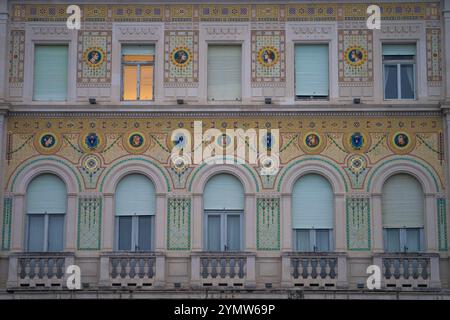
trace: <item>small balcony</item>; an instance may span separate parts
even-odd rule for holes
[[[42,253],[25,253],[11,254],[9,258],[9,269],[7,287],[11,289],[27,288],[44,289],[61,289],[66,288],[66,268],[70,265],[74,264],[74,253],[52,253],[44,252]]]
[[[193,288],[204,289],[206,288],[219,289],[227,288],[232,289],[247,289],[256,287],[255,276],[255,254],[242,252],[204,252],[202,253],[192,253],[191,258],[191,284]]]
[[[439,273],[439,254],[423,253],[385,253],[376,255],[373,260],[373,264],[380,266],[382,275],[381,280],[381,289],[391,289],[396,290],[400,289],[404,290],[431,289],[439,289],[441,285]]]
[[[282,257],[282,287],[290,287],[316,289],[328,289],[345,288],[348,286],[347,279],[347,259],[345,253],[313,253],[294,252],[290,253],[285,253]]]
[[[143,289],[160,288],[164,286],[165,270],[165,258],[162,253],[150,252],[113,252],[111,253],[103,254],[100,259],[100,276],[99,287],[109,288],[113,287],[131,289]]]

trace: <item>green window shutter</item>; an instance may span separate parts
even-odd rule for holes
[[[130,45],[124,44],[126,45],[122,45],[122,55],[155,55],[155,46],[153,45]]]
[[[329,82],[328,45],[324,44],[319,44],[315,45],[295,45],[295,92],[296,96],[329,96]]]
[[[292,228],[297,229],[333,229],[334,196],[330,183],[322,176],[315,174],[309,174],[302,177],[294,184],[291,203],[292,203]]]
[[[51,214],[62,214],[66,213],[67,193],[65,184],[61,179],[54,175],[50,174],[42,174],[31,181],[27,189],[26,199],[27,201],[27,214],[42,214],[46,213]]]
[[[203,193],[204,205],[204,210],[211,210],[218,209],[225,210],[244,210],[244,190],[240,181],[234,176],[227,174],[219,174],[208,180]]]
[[[208,48],[208,60],[207,67],[208,71],[207,75],[208,87],[208,100],[222,101],[229,100],[233,101],[241,99],[241,66],[242,62],[241,53],[241,46],[221,45],[210,45]]]
[[[384,184],[382,192],[382,211],[383,227],[388,228],[422,228],[424,225],[424,196],[422,188],[419,182],[413,177],[407,174],[398,174],[389,178]]]
[[[416,45],[414,44],[383,44],[382,47],[382,54],[385,55],[404,55],[408,56],[412,55],[416,55]]]
[[[33,100],[51,101],[53,100],[58,101],[67,100],[68,58],[68,45],[36,45],[35,48],[34,71],[34,89]]]
[[[156,194],[154,184],[146,176],[139,174],[130,174],[123,178],[117,185],[115,196],[115,212],[117,216],[144,215],[154,215],[156,210]]]

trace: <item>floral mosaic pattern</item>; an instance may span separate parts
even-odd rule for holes
[[[12,213],[12,209],[13,199],[10,197],[4,197],[3,208],[3,214],[2,235],[2,243],[1,250],[8,250],[10,249],[11,237],[11,229]]]
[[[257,250],[280,250],[280,198],[258,198],[257,201]]]
[[[22,84],[24,79],[24,64],[25,42],[25,30],[11,30],[10,47],[10,59],[9,80],[10,84]]]
[[[426,30],[427,48],[427,77],[429,86],[441,86],[442,76],[442,61],[441,34],[441,30],[438,28],[431,28]]]
[[[167,226],[167,250],[190,250],[191,240],[190,242],[191,237],[190,233],[191,223],[191,199],[189,198],[179,197],[181,198],[169,198],[168,201]]]
[[[447,223],[446,218],[446,199],[444,198],[438,198],[437,201],[437,208],[438,216],[437,214],[438,228],[438,246],[440,251],[447,251],[448,249]]]
[[[78,228],[78,250],[100,250],[101,234],[101,225],[102,199],[99,197],[87,197],[79,199]]]
[[[355,195],[347,198],[346,203],[347,211],[346,209],[347,221],[347,244],[348,250],[370,250],[371,246],[370,214],[370,199],[362,195]]]

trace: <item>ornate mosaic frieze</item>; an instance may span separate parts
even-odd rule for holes
[[[273,197],[266,198],[257,198],[257,250],[280,250],[280,199]]]
[[[167,250],[190,250],[191,244],[191,236],[190,232],[191,226],[191,199],[187,197],[170,197],[168,200],[167,223]]]
[[[112,12],[111,16],[113,21],[118,22],[158,22],[163,20],[164,8],[162,5],[115,5],[110,8]]]
[[[268,82],[274,84],[284,84],[286,77],[285,54],[285,32],[280,30],[279,31],[259,30],[253,30],[251,36],[252,58],[252,63],[251,67],[252,75],[252,86],[257,86],[264,85]]]
[[[349,195],[346,200],[346,220],[347,246],[348,250],[370,250],[371,246],[370,210],[370,199],[368,195],[360,194],[356,194],[352,195]]]
[[[91,31],[78,31],[77,72],[77,87],[106,87],[111,85],[111,59],[112,37],[112,32],[109,30],[95,30]]]
[[[99,196],[83,196],[79,199],[78,218],[78,250],[99,250],[101,241],[101,232],[102,210],[102,198]]]
[[[5,196],[3,200],[3,213],[2,234],[2,243],[1,250],[8,250],[10,249],[11,239],[11,229],[13,202],[13,198],[8,196]]]
[[[210,4],[206,4],[204,5],[200,5],[199,12],[200,21],[205,22],[230,22],[249,21],[251,16],[251,9],[250,5],[232,5]]]
[[[165,86],[170,87],[174,86],[177,87],[192,87],[198,85],[198,52],[199,48],[198,37],[198,31],[165,31],[165,68],[164,72]]]
[[[10,39],[10,57],[9,80],[9,84],[19,86],[17,85],[22,85],[24,78],[24,64],[25,42],[25,30],[11,30]]]
[[[441,86],[442,82],[442,58],[441,35],[441,30],[438,28],[430,28],[426,30],[426,35],[427,43],[426,41],[427,49],[427,77],[429,86]]]
[[[446,212],[446,199],[444,198],[438,198],[437,201],[437,211],[438,233],[438,247],[440,251],[447,251],[448,249],[447,223]]]
[[[338,63],[339,77],[339,86],[372,86],[373,82],[373,34],[371,30],[362,30],[345,29],[343,30],[338,30],[338,55],[339,59]]]

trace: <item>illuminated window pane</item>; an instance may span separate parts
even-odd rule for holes
[[[141,66],[140,88],[140,100],[152,100],[153,98],[153,66],[149,65],[144,65],[146,66]]]
[[[137,66],[135,65],[125,65],[123,68],[123,99],[126,100],[137,100]]]
[[[154,60],[154,56],[152,55],[123,55],[123,61],[126,62],[153,62]]]

